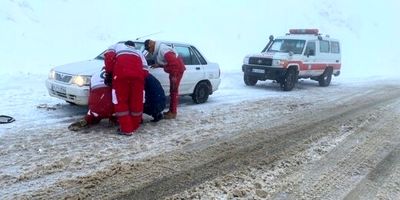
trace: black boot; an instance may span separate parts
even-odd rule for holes
[[[163,120],[163,116],[161,112],[160,113],[154,114],[151,116],[155,119],[151,120],[153,122],[157,122],[161,120],[162,118]]]

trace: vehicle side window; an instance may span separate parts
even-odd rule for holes
[[[181,58],[182,58],[185,65],[199,65],[200,63],[196,56],[195,56],[193,52],[190,48],[185,46],[186,47],[180,46],[175,46],[175,49],[178,53]]]
[[[307,44],[306,49],[304,53],[304,55],[313,56],[315,56],[316,46],[316,45],[315,41],[309,41]]]
[[[323,53],[328,53],[330,52],[330,48],[329,41],[320,40],[320,52]]]
[[[200,61],[201,65],[206,65],[207,63],[207,61],[205,59],[200,53],[194,46],[191,46],[192,49],[194,53]]]
[[[331,43],[331,52],[334,53],[340,53],[340,51],[339,42],[333,41]]]

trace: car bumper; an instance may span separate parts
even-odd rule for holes
[[[88,86],[83,86],[81,87],[74,85],[62,83],[52,80],[47,79],[49,80],[46,80],[46,86],[48,90],[50,96],[58,98],[66,101],[72,103],[79,105],[87,105],[88,103],[89,90],[90,90]]]
[[[212,92],[216,92],[214,91],[218,90],[219,86],[221,82],[221,79],[219,78],[217,79],[210,79],[210,80],[212,87]]]
[[[266,80],[268,79],[273,80],[277,80],[283,77],[284,77],[285,74],[287,70],[286,68],[276,67],[270,67],[255,65],[250,65],[244,64],[246,65],[242,65],[242,70],[246,76],[247,75],[257,78],[259,80]]]

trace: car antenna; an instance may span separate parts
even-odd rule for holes
[[[147,35],[141,36],[135,39],[138,40],[139,40],[139,39],[153,35],[159,34],[163,32],[164,31],[161,31],[153,33]]]

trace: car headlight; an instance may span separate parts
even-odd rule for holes
[[[90,76],[85,76],[80,75],[76,76],[73,76],[72,81],[72,82],[70,83],[75,84],[81,87],[82,86],[89,86],[90,84]]]
[[[56,73],[54,69],[51,69],[48,75],[48,79],[50,79],[54,80],[56,77]]]
[[[248,56],[244,57],[243,62],[243,64],[249,64],[249,60],[250,58],[251,57]]]
[[[286,62],[286,60],[275,59],[272,61],[272,65],[275,66],[284,66]]]

